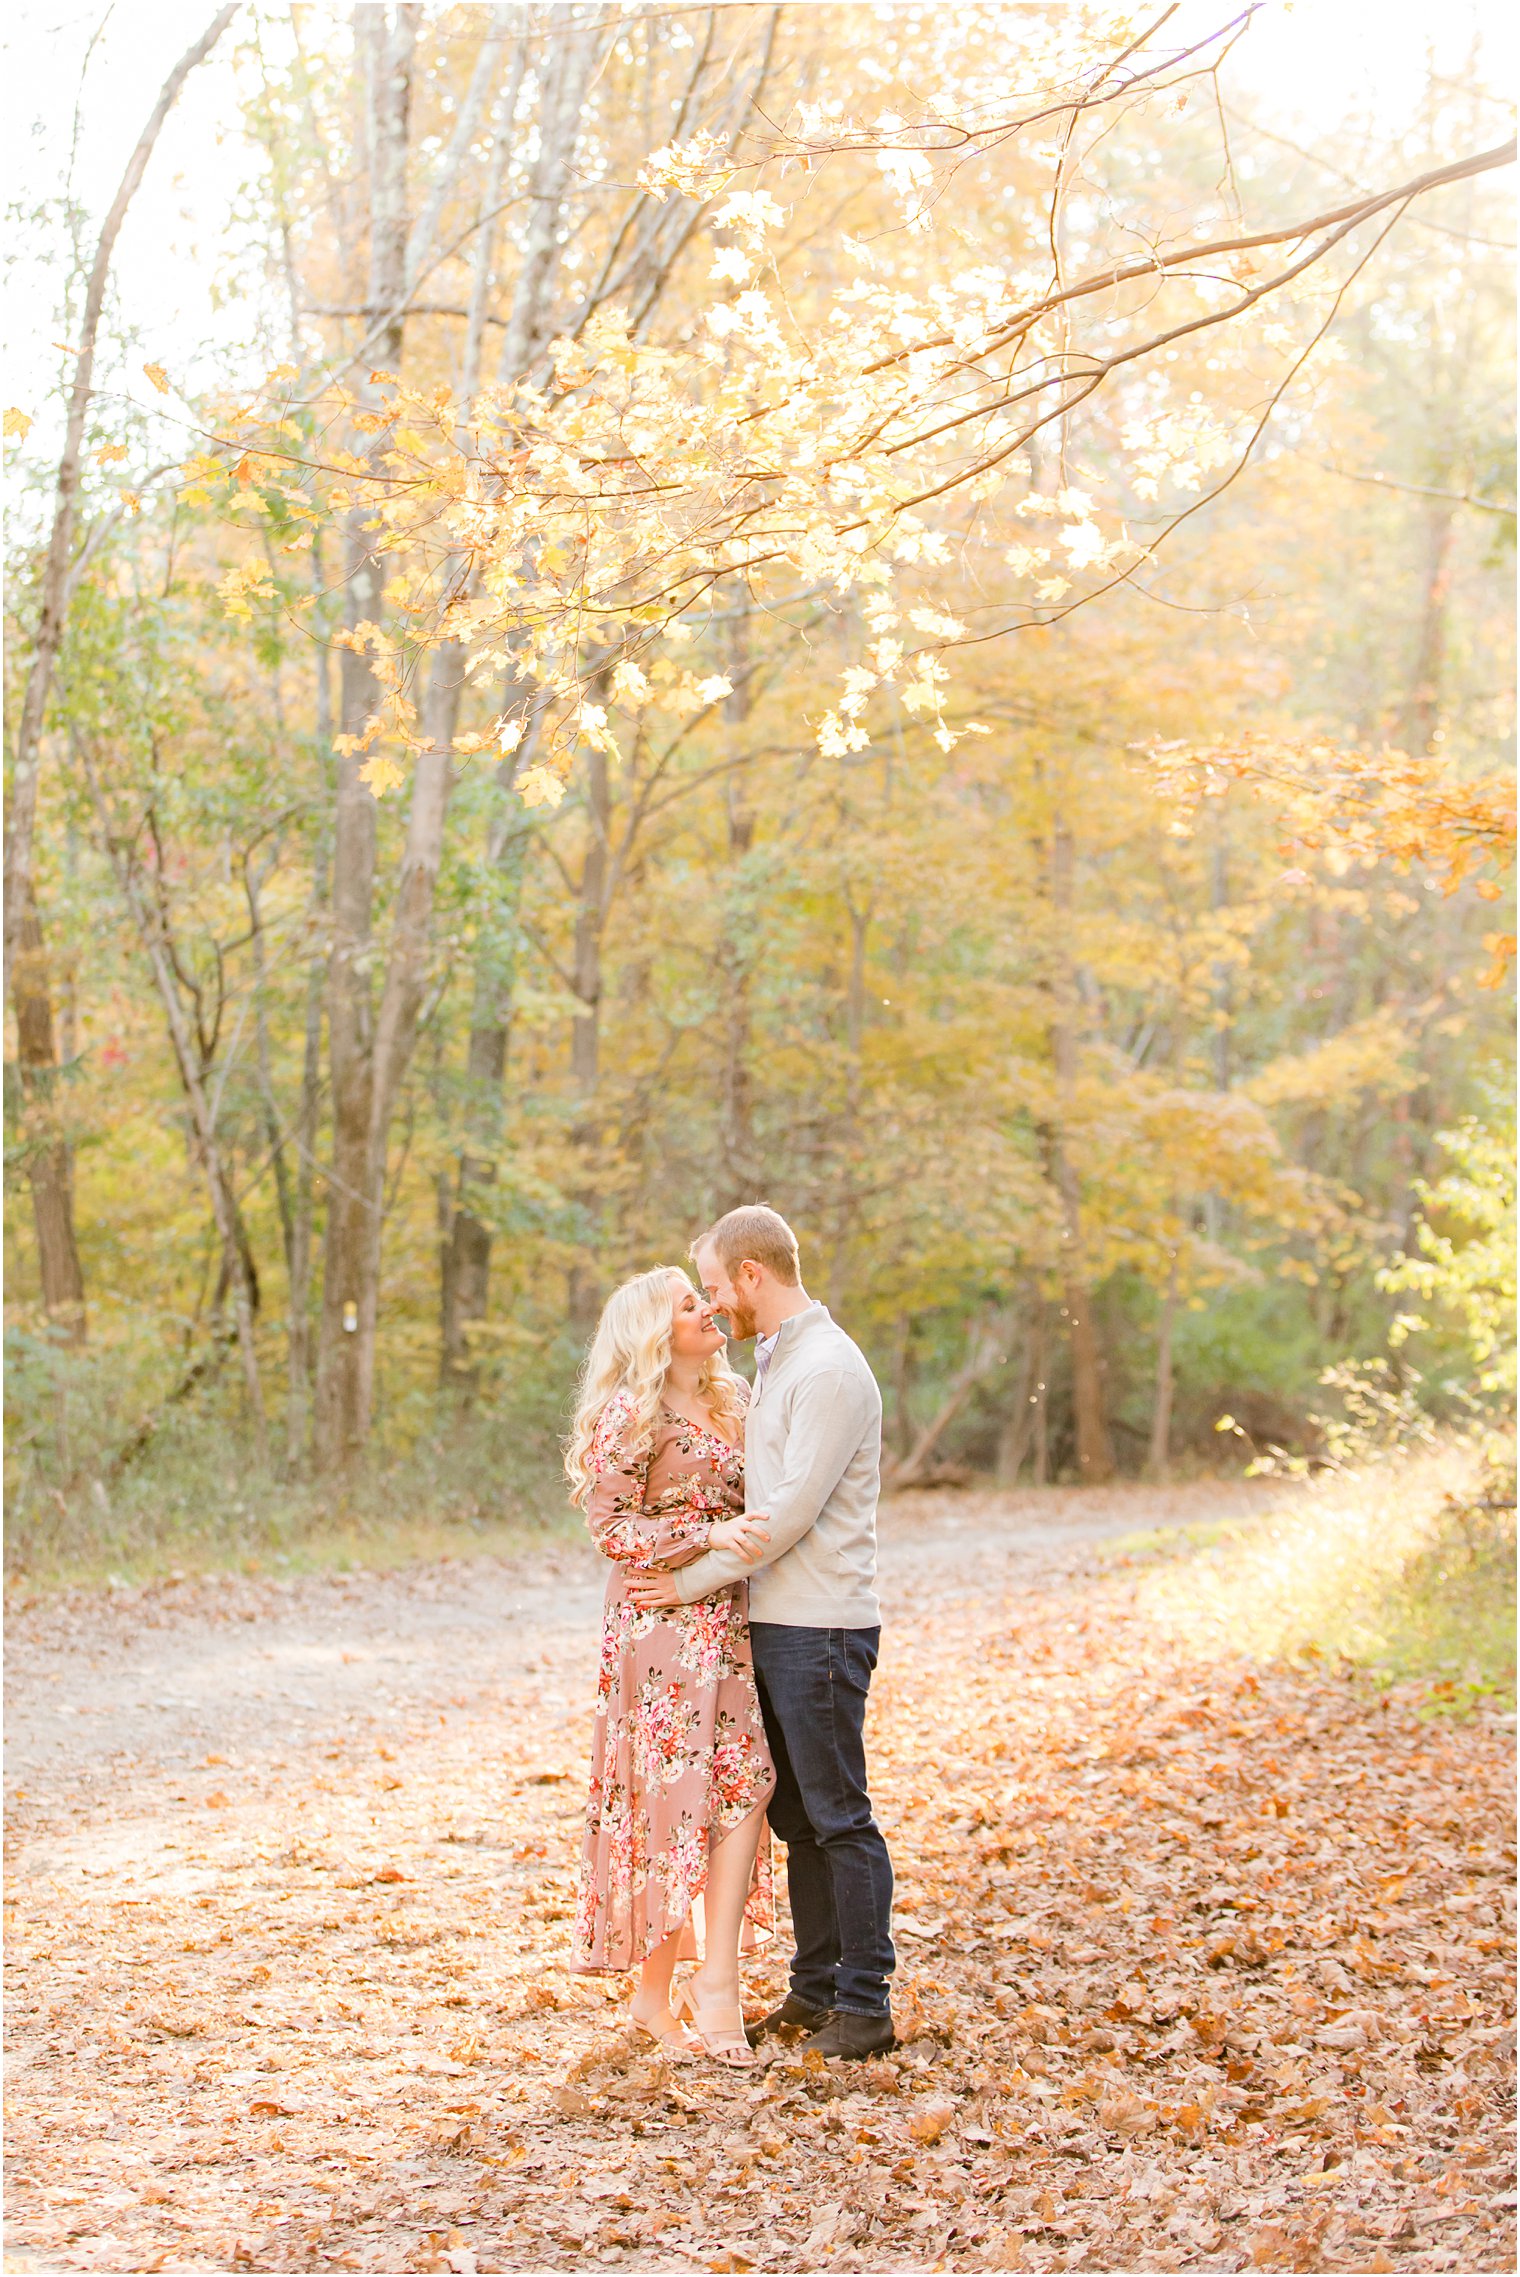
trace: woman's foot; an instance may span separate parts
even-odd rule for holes
[[[679,2021],[666,2000],[658,2000],[637,1992],[630,2005],[630,2017],[637,2033],[656,2044],[670,2061],[689,2062],[695,2060],[698,2051],[695,2043]]]
[[[736,1994],[710,1995],[698,1976],[693,1975],[672,2001],[672,2015],[691,2026],[709,2057],[732,2068],[749,2068],[758,2060],[747,2038],[742,2010]]]

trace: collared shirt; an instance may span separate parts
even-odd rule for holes
[[[755,1347],[756,1372],[754,1388],[757,1393],[762,1384],[781,1337],[789,1323],[783,1322],[778,1329],[767,1336],[757,1337]],[[823,1309],[817,1300],[812,1300],[802,1315],[792,1315],[792,1319],[802,1318],[809,1312]]]

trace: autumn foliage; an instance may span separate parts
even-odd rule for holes
[[[21,1529],[43,1558],[216,1520],[234,1454],[301,1529],[370,1462],[414,1464],[447,1509],[491,1513],[542,1488],[577,1344],[606,1282],[734,1201],[765,1192],[807,1228],[810,1278],[860,1334],[885,1382],[897,1475],[1104,1476],[1220,1457],[1219,1423],[1312,1457],[1323,1370],[1383,1354],[1449,1416],[1474,1388],[1458,1307],[1397,1329],[1399,1263],[1459,1234],[1421,1218],[1442,1142],[1504,1092],[1509,955],[1507,278],[1490,245],[1506,210],[1499,109],[1482,83],[1430,81],[1417,131],[1359,130],[1356,171],[1231,120],[1248,99],[1252,22],[1155,26],[1110,8],[1023,8],[1012,57],[1001,10],[727,9],[543,11],[300,10],[263,45],[217,18],[174,69],[98,243],[56,406],[7,417],[19,487],[11,834],[13,1372]],[[161,341],[113,345],[111,246],[167,108],[201,100],[210,53],[226,58],[258,217],[244,250],[274,293],[250,356],[209,384]]]

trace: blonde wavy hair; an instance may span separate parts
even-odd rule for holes
[[[690,1286],[685,1273],[675,1267],[657,1267],[627,1281],[607,1300],[580,1374],[575,1411],[564,1459],[573,1504],[584,1508],[594,1482],[587,1462],[601,1418],[613,1397],[623,1390],[632,1394],[634,1412],[629,1447],[634,1454],[646,1453],[652,1446],[672,1350],[672,1278]],[[698,1395],[719,1422],[737,1429],[743,1414],[736,1377],[721,1346],[705,1364],[698,1378]]]

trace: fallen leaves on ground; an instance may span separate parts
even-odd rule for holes
[[[522,2270],[596,2261],[632,2269],[1508,2269],[1514,2265],[1509,1905],[1513,1879],[1509,1732],[1499,1718],[1440,1719],[1424,1691],[1381,1693],[1337,1670],[1236,1665],[1157,1634],[1124,1569],[1080,1551],[1035,1555],[992,1497],[926,1502],[910,1592],[898,1583],[872,1715],[876,1795],[900,1876],[899,2050],[854,2067],[785,2051],[754,2073],[670,2066],[631,2047],[620,2016],[624,1989],[563,1970],[582,1797],[576,1746],[594,1651],[559,1632],[501,1695],[480,1686],[380,1737],[353,1714],[316,1743],[261,1753],[257,1734],[178,1773],[122,1757],[110,1787],[22,1796],[32,1869],[12,1881],[12,2244],[68,2269]],[[784,1982],[778,1950],[749,1972],[756,2006]]]

